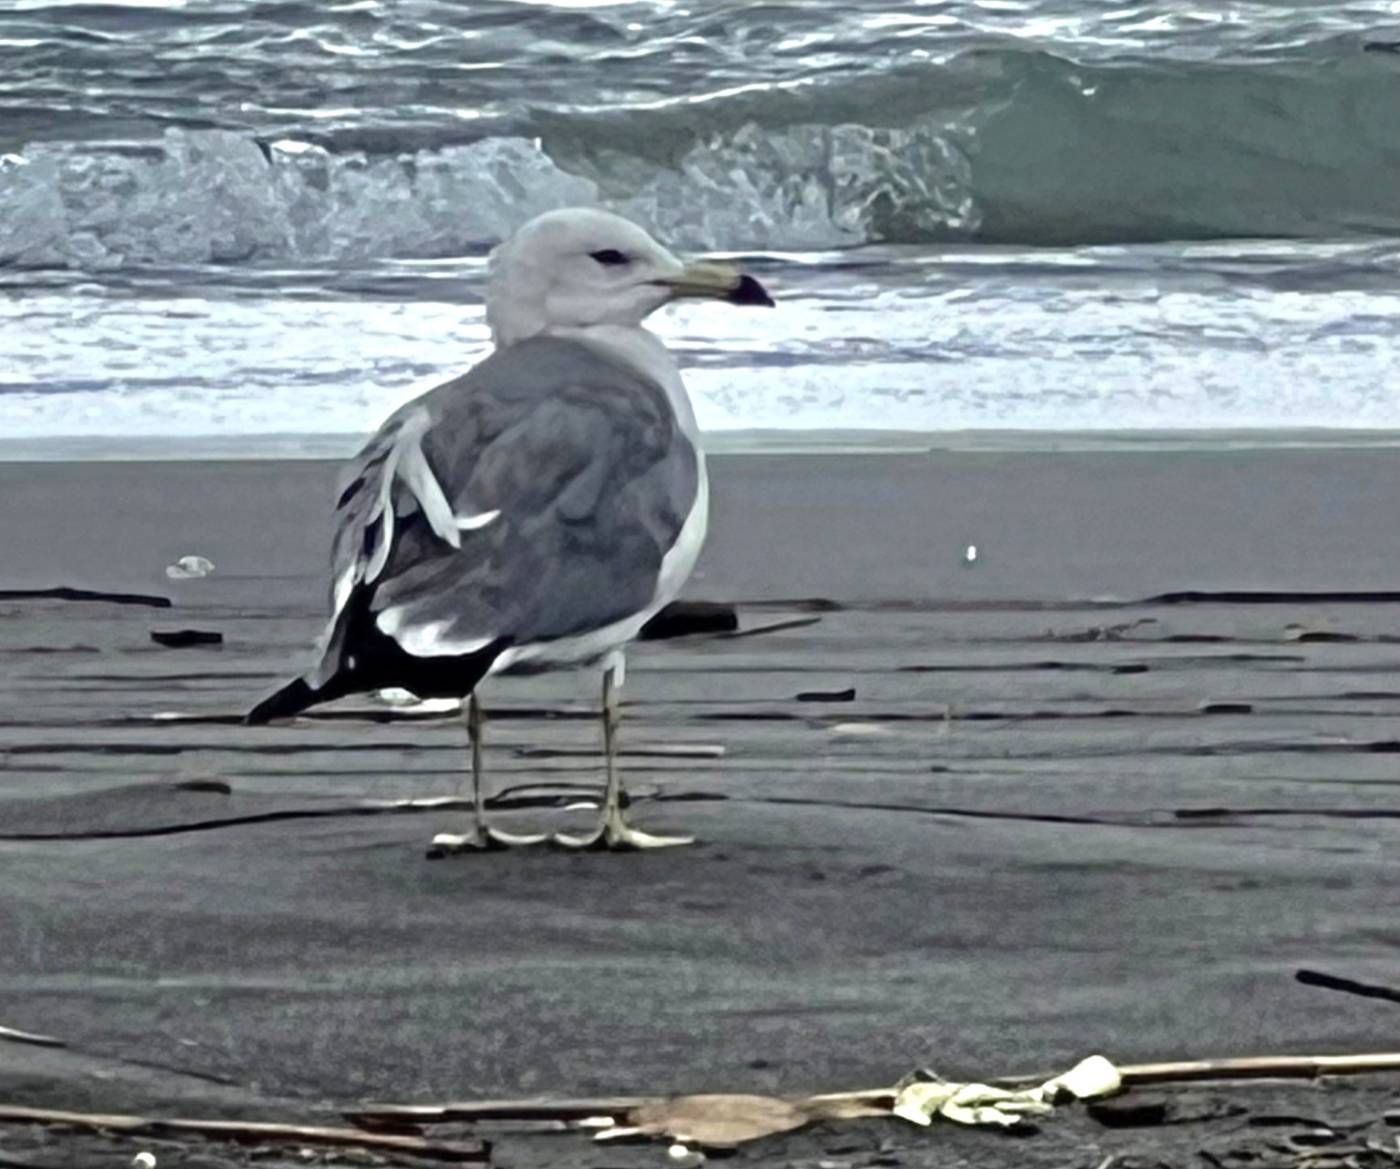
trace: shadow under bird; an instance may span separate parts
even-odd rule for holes
[[[644,848],[689,843],[690,837],[659,837],[631,827],[622,817],[616,747],[625,647],[655,613],[676,597],[695,564],[707,527],[708,481],[694,415],[674,358],[642,322],[654,311],[680,297],[708,297],[748,306],[774,303],[759,282],[726,263],[684,263],[632,222],[598,209],[567,209],[539,215],[496,249],[491,258],[486,311],[495,351],[463,375],[412,400],[390,416],[349,466],[338,501],[332,559],[332,614],[311,669],[254,707],[246,721],[258,725],[355,692],[398,686],[422,697],[465,697],[474,789],[474,820],[467,834],[438,837],[439,851],[541,842],[544,836],[512,836],[486,825],[482,789],[482,709],[476,687],[489,675],[589,666],[602,669],[602,726],[608,779],[601,821],[591,834],[551,838],[567,848]]]

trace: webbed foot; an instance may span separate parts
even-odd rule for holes
[[[508,833],[489,826],[479,826],[473,831],[464,834],[440,833],[434,837],[426,853],[427,859],[439,859],[465,852],[488,851],[499,851],[511,848],[544,844],[550,838],[545,834],[520,834]]]
[[[608,818],[593,832],[582,835],[555,833],[551,839],[551,844],[557,847],[582,851],[635,851],[692,845],[696,842],[693,836],[664,836],[652,834],[632,827],[618,816]]]

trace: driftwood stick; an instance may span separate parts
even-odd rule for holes
[[[1352,1055],[1291,1055],[1225,1058],[1210,1060],[1174,1061],[1117,1066],[1125,1088],[1137,1085],[1257,1079],[1309,1079],[1331,1076],[1400,1072],[1400,1051]],[[987,1082],[999,1086],[1025,1085],[1043,1082],[1058,1073],[1001,1077]]]
[[[485,1162],[490,1150],[484,1142],[452,1143],[433,1142],[422,1137],[365,1132],[357,1129],[241,1121],[151,1118],[137,1115],[80,1113],[0,1104],[0,1123],[11,1122],[66,1125],[102,1132],[118,1132],[133,1136],[196,1135],[217,1140],[348,1147],[393,1150],[431,1159],[456,1162]]]
[[[1400,1072],[1400,1052],[1351,1055],[1291,1055],[1170,1062],[1121,1066],[1119,1070],[1126,1085],[1140,1084],[1263,1078],[1304,1078],[1389,1072]]]
[[[644,1105],[658,1103],[666,1098],[656,1096],[623,1096],[617,1097],[468,1101],[429,1105],[368,1104],[341,1114],[354,1123],[384,1124],[389,1123],[431,1124],[456,1121],[465,1122],[488,1120],[549,1120],[576,1121],[592,1117],[624,1114]]]
[[[1125,1089],[1136,1085],[1257,1079],[1311,1079],[1326,1076],[1373,1074],[1400,1070],[1400,1051],[1354,1055],[1291,1055],[1225,1058],[1210,1060],[1175,1061],[1117,1066]],[[1041,1083],[1058,1073],[1004,1077],[987,1082],[1000,1086]]]

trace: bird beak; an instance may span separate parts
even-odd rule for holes
[[[722,299],[734,304],[774,306],[774,302],[766,290],[754,277],[741,273],[737,267],[726,263],[707,261],[696,261],[686,266],[680,274],[658,281],[672,289],[674,297],[700,297]]]

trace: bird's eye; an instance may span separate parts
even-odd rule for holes
[[[629,262],[628,257],[617,249],[605,249],[590,253],[592,259],[601,264],[609,266],[625,264]]]

